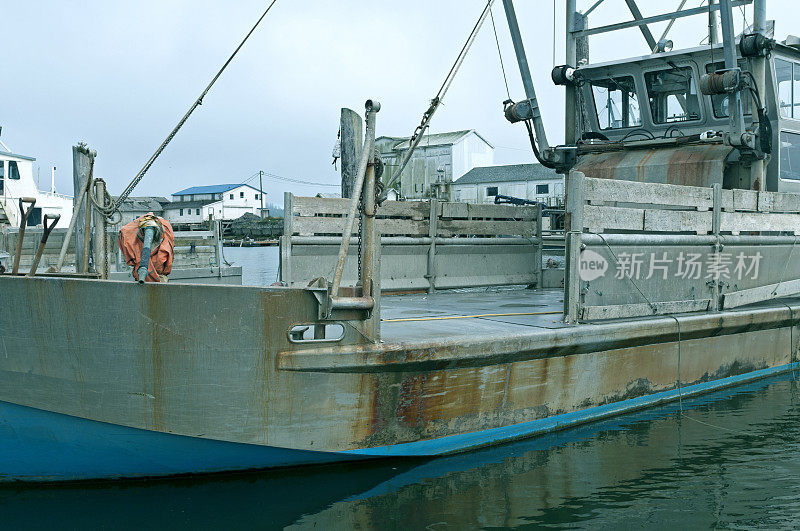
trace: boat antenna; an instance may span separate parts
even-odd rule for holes
[[[462,48],[435,97],[431,100],[429,108],[424,112],[420,123],[415,130],[409,140],[409,148],[405,153],[397,171],[383,187],[379,200],[379,204],[386,200],[386,191],[394,185],[409,162],[425,131],[429,127],[431,119],[440,105],[463,61],[485,20],[490,13],[494,0],[488,0],[485,6]]]
[[[153,154],[117,199],[111,203],[109,207],[101,208],[102,213],[109,218],[117,211],[121,203],[125,201],[142,179],[146,173],[189,118],[192,113],[201,105],[203,100],[215,83],[231,62],[265,17],[278,0],[272,0],[266,9],[228,59],[222,66],[200,95],[194,102],[186,113]]]

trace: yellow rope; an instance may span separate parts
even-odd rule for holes
[[[436,317],[414,318],[381,319],[382,322],[398,322],[421,321],[449,320],[456,319],[491,317],[519,316],[552,315],[561,314],[564,312],[558,311],[551,311],[549,312],[531,312],[509,313],[493,313],[473,315],[455,316],[440,316]]]

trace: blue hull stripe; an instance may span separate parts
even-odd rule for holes
[[[656,393],[635,398],[509,426],[409,443],[351,451],[352,454],[377,456],[407,456],[440,455],[515,439],[543,434],[580,424],[675,400],[680,397],[688,397],[727,387],[741,384],[781,373],[800,369],[800,361],[790,364],[753,371],[747,373],[684,387],[679,391],[678,389]]]
[[[226,442],[132,428],[0,402],[0,481],[59,481],[176,475],[316,464],[379,457],[440,455],[524,437],[537,435],[678,399],[679,390],[672,390],[505,427],[402,444],[343,452],[308,451],[252,444]],[[681,396],[686,397],[744,383],[800,368],[800,363],[793,363],[682,388]]]

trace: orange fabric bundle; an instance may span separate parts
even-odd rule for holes
[[[171,225],[167,220],[157,217],[151,212],[123,226],[119,232],[117,241],[127,264],[133,266],[133,277],[138,281],[137,269],[140,260],[143,246],[143,237],[140,233],[144,227],[153,226],[157,227],[157,233],[153,243],[146,282],[158,282],[167,281],[166,276],[171,273],[174,254],[174,234]]]

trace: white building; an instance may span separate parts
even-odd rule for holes
[[[17,227],[21,219],[21,214],[19,208],[19,198],[25,197],[36,198],[36,203],[27,220],[27,226],[41,226],[45,214],[62,215],[56,227],[65,228],[70,224],[73,208],[73,199],[69,196],[55,193],[52,184],[50,191],[39,191],[34,177],[33,168],[34,158],[12,153],[4,149],[4,145],[0,142],[0,226],[9,225]]]
[[[207,221],[210,217],[216,220],[230,220],[237,219],[246,213],[260,216],[262,201],[262,191],[247,184],[224,184],[192,187],[172,194],[173,202],[165,206],[165,217],[172,223],[199,223],[203,221]],[[263,198],[265,205],[267,198]]]
[[[481,203],[494,203],[496,195],[502,195],[541,202],[549,206],[556,206],[563,202],[564,190],[564,177],[553,170],[546,168],[540,164],[511,165],[480,167],[473,168],[452,184],[453,200],[458,202]]]
[[[120,227],[150,212],[160,217],[165,217],[165,207],[171,203],[167,198],[158,196],[137,196],[139,197],[130,196],[119,205],[119,211],[121,216]]]
[[[414,153],[400,180],[400,194],[407,199],[421,199],[436,195],[437,183],[449,183],[459,178],[476,166],[492,165],[494,158],[494,146],[473,129],[453,132],[424,135]],[[397,170],[405,152],[409,149],[409,137],[392,137],[382,136],[375,140],[385,166],[382,182],[388,182]]]

